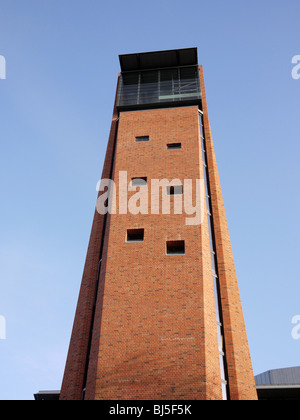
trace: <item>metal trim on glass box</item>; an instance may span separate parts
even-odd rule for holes
[[[147,52],[140,53],[128,54],[119,55],[120,66],[122,72],[132,71],[136,71],[172,67],[178,67],[198,64],[198,56],[197,47],[192,48],[178,49],[161,51]]]
[[[198,66],[193,66],[177,67],[129,72],[122,72],[120,78],[120,82],[117,101],[117,107],[119,111],[180,106],[197,105],[201,108],[202,100]]]

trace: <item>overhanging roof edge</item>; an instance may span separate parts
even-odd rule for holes
[[[198,65],[198,56],[197,47],[190,48],[169,50],[159,51],[128,54],[119,55],[119,59],[122,72],[131,71],[135,71],[169,67],[176,67],[194,65]]]

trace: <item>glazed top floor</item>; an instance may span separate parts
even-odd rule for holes
[[[185,49],[129,54],[119,56],[121,72],[118,89],[117,102],[117,107],[119,111],[133,110],[155,108],[162,108],[176,106],[184,106],[197,105],[201,108],[202,97],[200,84],[198,58],[197,48],[188,48]]]

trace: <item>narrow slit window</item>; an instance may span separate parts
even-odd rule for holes
[[[147,177],[135,177],[131,179],[131,186],[134,187],[146,186],[147,184]]]
[[[168,145],[167,143],[167,148],[168,150],[172,150],[181,149],[182,148],[182,144],[180,143],[170,143]]]
[[[149,136],[138,136],[135,138],[136,142],[140,143],[141,142],[148,142],[149,140]]]
[[[144,240],[144,229],[130,229],[128,230],[127,231],[127,238],[126,242],[143,242]]]
[[[167,249],[167,255],[184,255],[185,253],[185,241],[181,241],[183,240],[179,241],[169,241],[166,243]]]
[[[182,195],[183,193],[183,186],[181,185],[177,185],[179,186],[168,186],[167,189],[167,195]]]

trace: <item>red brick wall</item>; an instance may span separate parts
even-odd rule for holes
[[[101,268],[85,399],[222,399],[216,320],[208,226],[206,216],[201,226],[186,226],[186,214],[174,215],[152,214],[149,194],[149,215],[115,214],[107,217],[106,231]],[[179,108],[126,112],[120,114],[113,172],[118,191],[119,171],[128,171],[128,183],[132,177],[147,177],[149,186],[151,179],[203,179],[203,170],[197,106]],[[208,118],[202,68],[200,66],[200,76],[203,95],[204,120],[214,219],[224,321],[226,351],[228,362],[230,392],[232,399],[256,399],[256,392],[225,213]],[[62,389],[61,399],[81,399],[88,340],[95,293],[104,217],[96,213],[93,225]],[[116,125],[117,113],[115,109],[103,176],[108,179],[112,161],[112,151]],[[185,255],[166,256],[166,241],[185,240]],[[126,243],[126,231],[134,228],[144,228],[145,234],[144,243]],[[182,142],[182,150],[167,150],[167,143]],[[150,136],[150,142],[136,143],[135,136]]]
[[[220,282],[226,349],[226,354],[228,366],[229,384],[231,399],[257,399],[257,395],[245,326],[239,291],[228,228],[215,154],[207,110],[207,104],[202,66],[200,66],[200,79],[203,101],[203,116],[210,183],[211,195],[216,242],[216,249]]]
[[[98,266],[99,262],[102,234],[104,226],[104,216],[95,211],[88,249],[76,311],[68,354],[60,396],[60,400],[80,400],[82,396],[87,355],[90,332],[97,280]],[[102,175],[102,178],[109,178],[113,161],[113,152],[118,114],[115,103],[111,128]]]
[[[110,217],[110,228],[106,243],[107,252],[101,273],[103,288],[99,293],[99,303],[96,314],[101,314],[101,323],[98,327],[92,349],[93,359],[98,356],[98,367],[89,376],[87,394],[87,399],[221,399],[221,385],[209,240],[206,216],[202,226],[185,226],[186,215],[121,215],[117,214]],[[163,178],[195,179],[203,178],[201,158],[198,116],[197,107],[188,107],[120,113],[115,165],[115,181],[118,186],[118,171],[128,171],[128,182],[132,177]],[[166,256],[166,240],[185,240],[186,255],[182,256]],[[145,228],[144,243],[125,243],[126,231],[132,228]],[[167,143],[182,142],[182,150],[167,150]],[[135,136],[149,135],[151,141],[144,143],[135,143]]]

